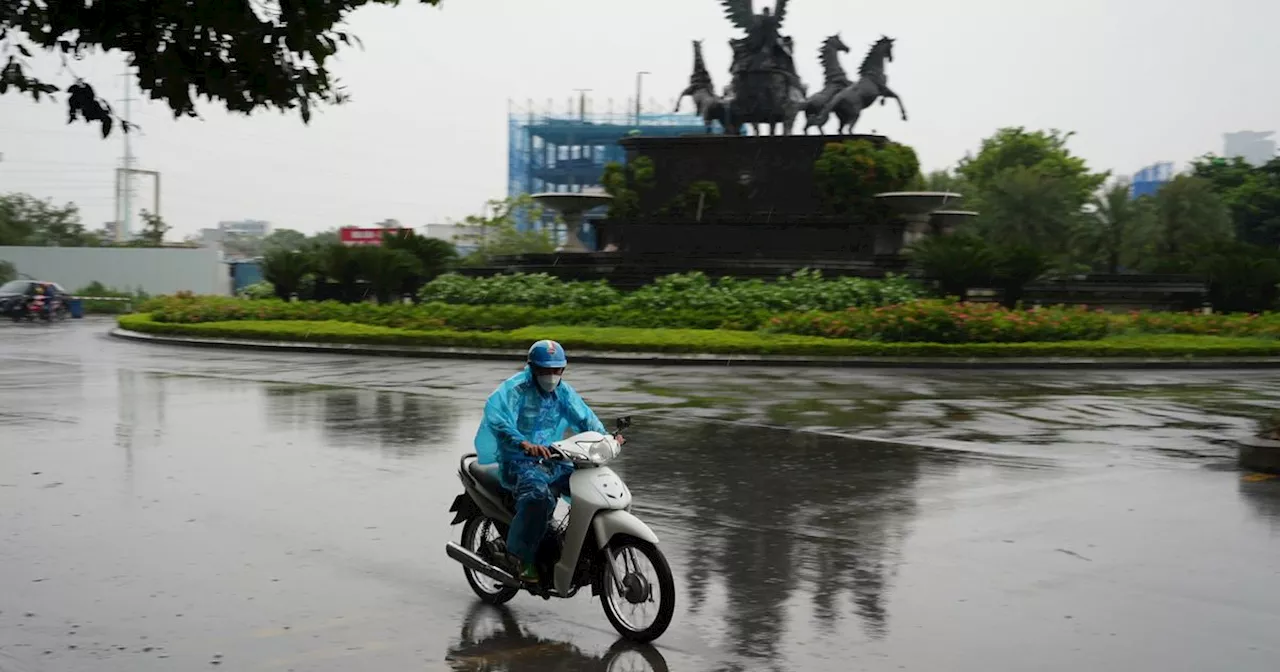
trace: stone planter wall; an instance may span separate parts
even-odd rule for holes
[[[1280,474],[1280,440],[1267,439],[1259,437],[1249,437],[1239,441],[1239,463],[1241,467],[1252,471],[1275,474]]]

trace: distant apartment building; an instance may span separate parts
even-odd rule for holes
[[[457,249],[459,255],[465,255],[471,253],[477,248],[477,238],[481,233],[481,228],[455,223],[426,224],[422,229],[423,237],[439,239],[453,243]]]
[[[225,258],[235,259],[256,257],[259,253],[257,241],[260,241],[271,233],[271,226],[269,222],[258,220],[220,221],[215,228],[202,228],[194,237],[187,240],[200,246],[218,249]]]
[[[1224,133],[1224,156],[1228,158],[1242,158],[1247,162],[1255,166],[1261,166],[1276,157],[1277,144],[1271,138],[1275,131],[1241,131],[1233,133]]]
[[[238,221],[223,221],[218,223],[217,227],[222,233],[252,238],[264,238],[270,234],[271,230],[271,226],[269,222],[257,220],[242,220]]]

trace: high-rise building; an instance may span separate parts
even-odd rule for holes
[[[1242,131],[1224,134],[1224,157],[1229,158],[1242,158],[1247,162],[1255,166],[1261,166],[1276,157],[1277,143],[1270,138],[1275,131]]]
[[[1143,168],[1133,175],[1131,186],[1131,197],[1135,199],[1144,196],[1153,196],[1167,183],[1172,180],[1174,173],[1172,162],[1159,162]]]

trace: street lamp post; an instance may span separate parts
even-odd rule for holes
[[[640,122],[640,118],[642,111],[642,83],[644,75],[651,74],[647,71],[638,71],[636,77],[636,88],[635,111],[635,124],[638,126]]]

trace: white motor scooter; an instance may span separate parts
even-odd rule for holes
[[[568,516],[552,527],[539,552],[537,562],[541,580],[537,585],[520,581],[516,560],[506,552],[505,540],[515,509],[513,496],[501,484],[498,464],[479,465],[474,454],[463,456],[458,473],[464,488],[449,510],[456,514],[451,524],[463,523],[461,543],[446,543],[447,555],[463,565],[465,578],[482,602],[502,605],[523,590],[546,599],[572,597],[582,588],[590,585],[593,596],[599,595],[608,621],[628,640],[650,642],[663,634],[671,622],[675,604],[675,590],[672,572],[651,529],[631,512],[631,493],[615,472],[606,466],[622,451],[615,435],[630,425],[630,418],[621,418],[614,436],[587,431],[551,445],[552,459],[568,460],[576,467],[570,478],[570,504]]]

